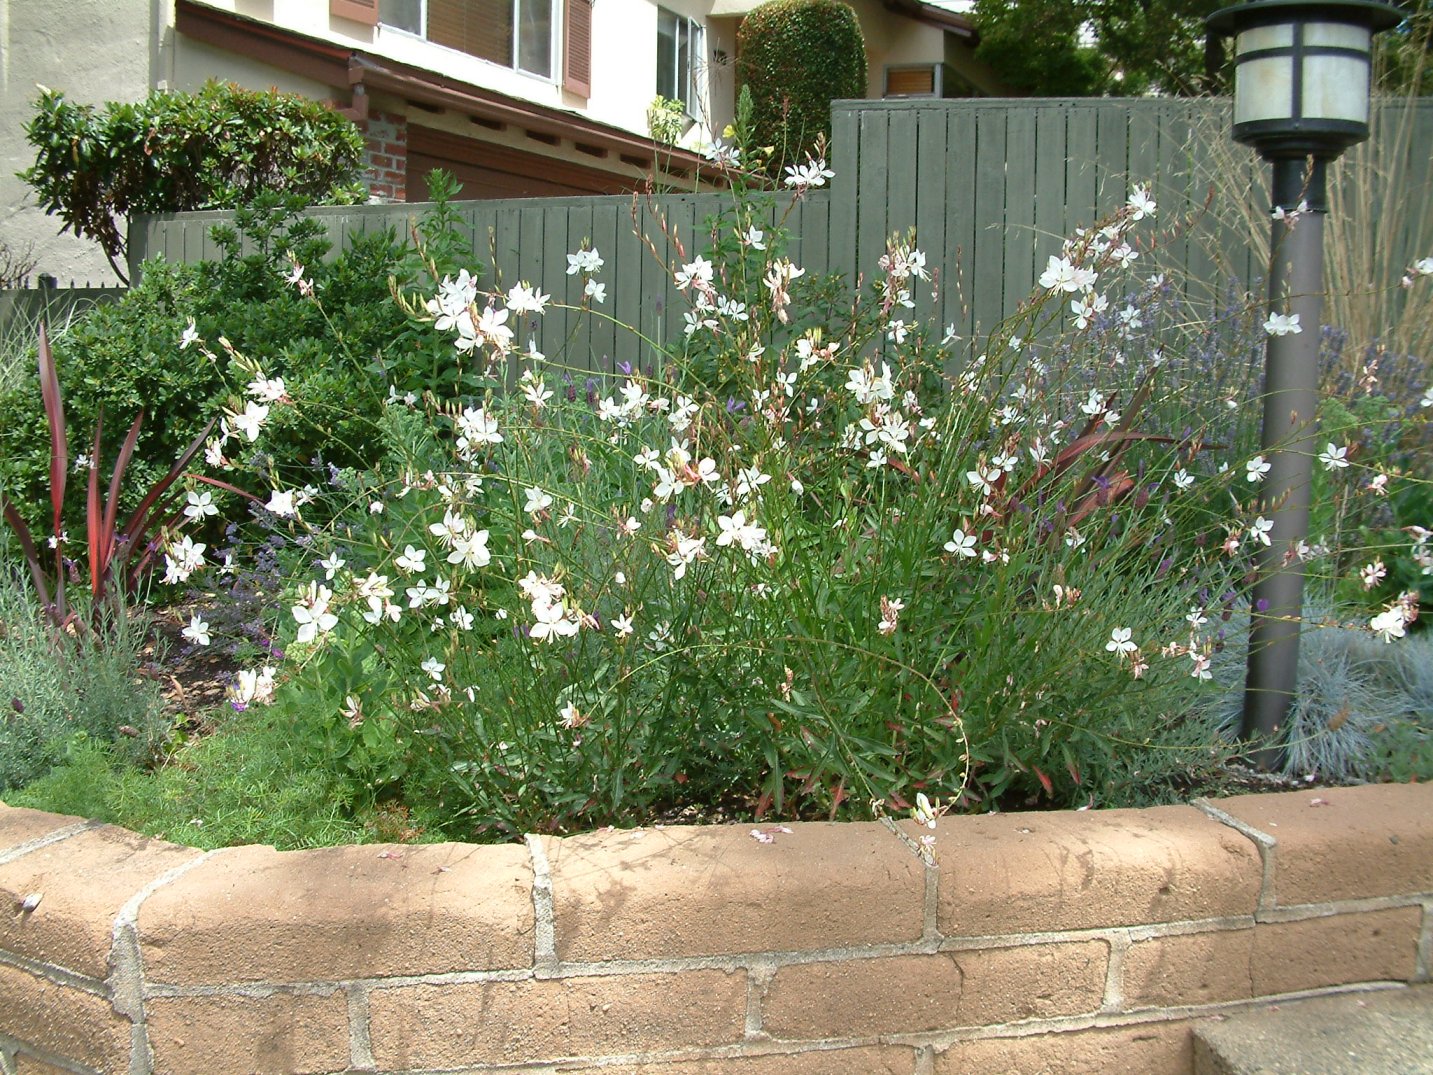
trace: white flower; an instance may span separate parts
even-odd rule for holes
[[[1273,312],[1265,322],[1263,327],[1269,336],[1281,336],[1301,333],[1300,314],[1286,315]]]
[[[491,562],[491,554],[487,547],[489,531],[483,528],[470,535],[462,534],[452,540],[450,552],[446,562],[470,569],[485,567]]]
[[[1347,446],[1340,447],[1330,442],[1319,458],[1327,470],[1332,470],[1346,468],[1350,465],[1346,457],[1349,450]]]
[[[1106,650],[1121,656],[1135,652],[1138,648],[1136,643],[1131,640],[1132,630],[1124,627],[1117,627],[1112,630],[1110,639],[1106,644]]]
[[[295,640],[301,644],[314,641],[318,635],[328,633],[337,625],[338,617],[327,610],[333,593],[327,587],[311,582],[301,594],[300,603],[292,607],[291,612],[299,627]]]
[[[786,170],[785,185],[803,191],[808,188],[824,186],[826,179],[834,178],[834,173],[827,168],[825,160],[820,158],[809,158],[806,163],[798,165],[787,165]]]
[[[404,552],[397,557],[395,561],[396,566],[409,574],[421,574],[425,569],[426,550],[416,548],[410,544],[405,547]]]
[[[516,314],[533,313],[542,314],[551,296],[542,293],[537,289],[533,288],[525,281],[509,289],[505,300],[505,304],[509,310]]]
[[[1386,576],[1386,567],[1380,558],[1360,569],[1360,576],[1365,590],[1373,590]]]
[[[579,622],[570,616],[565,604],[557,600],[550,603],[535,599],[532,604],[532,612],[536,622],[530,628],[529,635],[535,641],[552,641],[559,637],[572,637],[578,633],[580,626]]]
[[[530,514],[536,514],[545,510],[553,504],[553,497],[541,489],[529,486],[526,490],[526,501],[523,511]]]
[[[1136,186],[1128,197],[1127,204],[1131,212],[1130,216],[1132,220],[1139,221],[1147,217],[1155,217],[1157,206],[1146,187]]]
[[[588,273],[594,273],[600,270],[604,262],[596,249],[583,249],[575,253],[567,255],[568,264],[567,275],[574,275],[579,272]]]
[[[292,489],[286,491],[274,490],[266,506],[267,510],[281,517],[294,516],[298,513],[295,504],[295,493]]]
[[[1185,469],[1181,468],[1173,474],[1173,481],[1177,489],[1181,490],[1186,490],[1194,484],[1195,480]]]
[[[1039,279],[1040,286],[1052,290],[1061,290],[1071,293],[1092,288],[1097,279],[1097,272],[1077,267],[1067,258],[1051,255],[1048,260],[1046,269]]]
[[[251,443],[256,441],[261,428],[268,416],[270,407],[251,401],[246,404],[245,409],[242,413],[228,412],[228,423],[236,432],[243,433]]]
[[[953,534],[952,539],[944,544],[944,549],[951,554],[966,558],[976,558],[976,545],[977,539],[974,534],[966,534],[963,529],[956,529]]]
[[[686,264],[674,274],[674,280],[677,290],[682,291],[694,286],[698,289],[702,289],[712,283],[714,276],[714,265],[709,261],[699,256],[692,262]]]
[[[272,666],[265,666],[258,670],[242,670],[238,672],[235,684],[229,688],[228,694],[234,707],[241,710],[249,704],[269,704],[273,699],[276,669]]]
[[[201,520],[207,516],[218,515],[218,508],[214,505],[212,494],[206,490],[202,492],[188,491],[187,496],[187,504],[182,513],[187,517],[194,520]]]
[[[878,630],[885,635],[892,634],[897,629],[899,616],[905,606],[903,601],[882,596],[880,600],[880,620],[878,624]]]
[[[194,319],[191,318],[188,324],[182,333],[179,346],[181,350],[185,349],[200,339]]]
[[[1406,621],[1403,606],[1396,602],[1388,608],[1370,619],[1369,624],[1371,629],[1381,635],[1386,643],[1390,643],[1396,638],[1402,638],[1405,634]]]
[[[433,680],[438,681],[442,680],[446,665],[442,662],[433,657],[429,657],[421,663],[421,669],[430,676]]]
[[[336,574],[347,562],[335,552],[327,557],[319,560],[318,565],[324,569],[326,579],[332,580]]]
[[[756,250],[765,250],[766,248],[764,241],[764,231],[752,225],[741,238],[742,243]],[[1428,259],[1432,265],[1433,259]]]
[[[584,287],[584,296],[590,298],[596,303],[601,304],[605,303],[605,284],[592,279],[588,279]]]
[[[1260,515],[1251,526],[1249,530],[1249,536],[1268,548],[1271,544],[1270,535],[1274,522]]]
[[[181,631],[182,637],[198,646],[209,646],[211,641],[209,624],[196,614],[191,617],[190,624]]]
[[[1262,481],[1271,468],[1271,464],[1265,460],[1264,455],[1257,455],[1246,462],[1246,482],[1257,483]]]
[[[915,821],[931,829],[936,829],[938,814],[928,798],[922,791],[916,794],[916,804],[912,811],[912,816]]]
[[[1418,274],[1426,276],[1433,275],[1433,257],[1427,257],[1419,260],[1414,264],[1413,268]]]
[[[617,636],[623,638],[630,636],[633,632],[634,628],[632,619],[624,613],[613,618],[612,625]]]
[[[1211,659],[1208,655],[1192,650],[1189,655],[1194,664],[1189,675],[1198,680],[1212,680]]]
[[[177,542],[171,543],[165,550],[166,573],[162,581],[167,584],[187,581],[190,575],[204,565],[203,554],[207,547],[204,543],[196,543],[186,534]]]
[[[261,375],[247,385],[247,392],[259,401],[265,403],[277,402],[283,400],[286,394],[286,387],[282,377],[269,379]]]

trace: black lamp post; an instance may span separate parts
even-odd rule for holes
[[[1270,468],[1264,478],[1260,505],[1272,524],[1269,547],[1262,549],[1254,591],[1241,738],[1255,744],[1254,762],[1263,769],[1276,768],[1282,753],[1278,743],[1296,687],[1304,571],[1295,550],[1307,538],[1318,397],[1318,357],[1327,163],[1367,137],[1372,36],[1401,22],[1402,12],[1378,0],[1254,0],[1220,10],[1206,20],[1210,32],[1235,38],[1234,139],[1255,149],[1272,167],[1273,219],[1269,284],[1269,312],[1285,317],[1267,341],[1262,447]]]

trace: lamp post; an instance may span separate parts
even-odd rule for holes
[[[1296,687],[1304,571],[1295,551],[1308,534],[1318,395],[1318,357],[1327,163],[1367,137],[1372,36],[1401,22],[1401,11],[1379,0],[1253,0],[1224,8],[1206,20],[1211,33],[1235,38],[1234,140],[1252,147],[1272,166],[1272,222],[1269,310],[1288,319],[1274,324],[1267,343],[1261,446],[1269,468],[1262,485],[1261,508],[1272,523],[1269,546],[1261,550],[1252,598],[1250,635],[1241,739],[1254,744],[1253,761],[1262,769],[1276,768],[1282,753],[1278,743]]]

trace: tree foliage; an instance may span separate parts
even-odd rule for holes
[[[36,152],[35,164],[18,175],[33,188],[44,210],[61,218],[64,229],[98,241],[117,272],[126,245],[121,223],[135,214],[238,207],[262,191],[299,195],[311,202],[354,203],[367,197],[358,179],[363,142],[355,124],[319,103],[275,90],[255,91],[211,80],[197,94],[158,92],[137,103],[111,101],[98,108],[69,102],[61,92],[44,89],[24,133]]]
[[[1207,41],[1203,20],[1226,3],[1222,0],[978,0],[972,13],[982,39],[976,55],[991,65],[1010,88],[1042,96],[1138,95],[1153,92],[1186,95],[1219,91],[1225,87],[1224,51],[1217,42]]]
[[[867,72],[864,40],[855,11],[842,0],[772,0],[749,13],[738,32],[738,80],[750,88],[753,105],[753,136],[757,145],[776,147],[770,166],[777,173],[783,163],[797,159],[830,133],[830,104],[833,99],[865,97]]]

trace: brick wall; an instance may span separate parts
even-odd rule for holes
[[[374,111],[359,125],[365,141],[363,157],[364,178],[369,187],[371,196],[375,201],[401,203],[405,201],[407,168],[407,118],[401,115]]]
[[[1008,814],[944,819],[937,833],[938,867],[927,867],[881,825],[800,824],[759,843],[746,827],[669,827],[528,840],[525,845],[366,846],[283,853],[257,846],[202,853],[95,823],[0,806],[0,1072],[156,1075],[377,1072],[653,1072],[659,1075],[753,1075],[1021,1073],[1184,1075],[1191,1070],[1190,1025],[1265,998],[1381,988],[1428,980],[1433,952],[1433,787],[1397,785],[1251,796],[1139,811]]]

